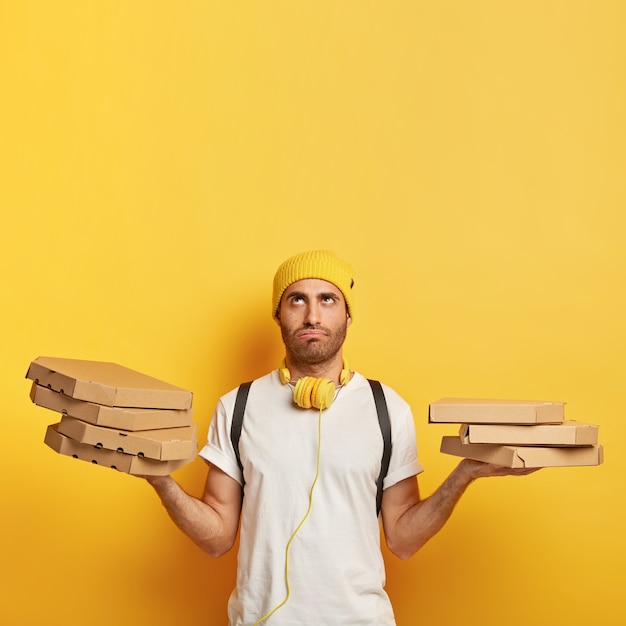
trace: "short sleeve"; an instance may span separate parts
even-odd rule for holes
[[[420,474],[423,469],[418,459],[415,426],[412,412],[409,405],[392,390],[385,386],[385,393],[387,400],[390,414],[391,426],[392,452],[388,471],[383,483],[383,489],[388,488],[405,479]]]
[[[201,449],[199,454],[204,460],[214,465],[243,486],[243,477],[237,461],[230,435],[230,431],[232,420],[232,413],[234,406],[234,391],[228,394],[219,401],[212,418],[209,428],[207,444]]]

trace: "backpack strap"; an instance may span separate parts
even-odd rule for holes
[[[377,490],[376,505],[377,515],[379,515],[381,509],[383,490],[383,481],[387,474],[390,461],[392,444],[391,437],[391,427],[387,405],[381,383],[379,381],[368,379],[373,392],[379,423],[384,445],[381,463],[381,470],[377,482]]]
[[[243,477],[243,467],[240,456],[239,447],[239,441],[241,434],[246,403],[252,380],[241,384],[238,389],[234,408],[230,434],[233,447],[238,465],[242,473],[242,479]]]

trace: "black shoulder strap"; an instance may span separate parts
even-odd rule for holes
[[[237,462],[242,472],[243,472],[243,467],[240,456],[239,447],[239,441],[241,434],[246,403],[252,380],[241,384],[238,389],[234,408],[230,435]]]
[[[388,471],[390,461],[392,444],[391,437],[391,428],[387,404],[381,384],[379,381],[368,379],[370,385],[373,393],[378,416],[379,425],[383,439],[384,449],[381,464],[381,470],[377,482],[377,494],[376,501],[377,515],[380,514],[383,491],[383,481]]]

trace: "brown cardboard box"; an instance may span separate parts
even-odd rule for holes
[[[460,437],[448,436],[442,438],[440,452],[448,454],[488,462],[511,468],[528,468],[570,466],[594,466],[603,463],[603,447],[599,445],[575,447],[555,447],[511,446],[492,444],[469,444],[463,443]]]
[[[77,399],[113,407],[155,408],[164,409],[189,409],[192,404],[192,393],[176,386],[114,363],[52,357],[39,357],[30,364],[26,377],[41,385]]]
[[[33,382],[30,396],[32,401],[37,405],[81,420],[99,426],[131,431],[137,431],[188,426],[192,425],[193,409],[156,409],[111,407],[76,399]]]
[[[559,424],[537,424],[521,425],[499,424],[465,424],[461,426],[459,433],[463,443],[475,443],[546,446],[576,446],[597,444],[599,426],[571,420],[567,420]]]
[[[182,467],[195,459],[195,453],[187,459],[167,461],[159,461],[147,458],[99,448],[77,442],[57,432],[57,424],[48,426],[44,441],[47,445],[60,454],[77,458],[81,460],[111,468],[130,474],[159,476],[166,475]]]
[[[560,423],[564,421],[564,402],[531,401],[525,400],[469,399],[465,398],[443,398],[429,405],[429,423],[466,423],[470,424],[493,423],[522,424],[551,423]]]
[[[135,433],[93,425],[68,416],[63,416],[57,428],[58,432],[80,443],[107,449],[145,457],[161,461],[187,459],[197,450],[197,424],[179,428],[140,431]]]

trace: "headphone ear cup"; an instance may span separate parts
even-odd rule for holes
[[[280,379],[283,384],[288,384],[291,378],[291,375],[289,370],[286,366],[285,360],[283,359],[278,371],[279,371],[279,375]]]
[[[311,400],[312,405],[316,408],[321,409],[328,409],[332,403],[334,399],[336,388],[334,384],[331,380],[324,378],[316,379],[316,384],[313,386]]]
[[[302,408],[306,409],[311,408],[311,391],[316,379],[312,377],[301,377],[296,383],[293,393],[293,398],[296,404]]]
[[[325,378],[301,377],[296,383],[293,393],[293,398],[295,403],[302,408],[308,409],[314,407],[320,409],[328,409],[333,402],[336,389],[334,383],[330,380]]]

